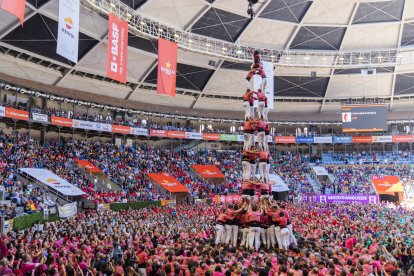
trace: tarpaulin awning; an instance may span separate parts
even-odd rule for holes
[[[212,165],[194,165],[190,166],[202,177],[207,178],[222,178],[226,177],[224,175],[216,166]]]
[[[86,160],[81,160],[77,159],[75,160],[79,165],[79,166],[83,167],[90,172],[95,173],[100,173],[103,171],[90,162]]]
[[[382,176],[372,175],[374,176],[370,176],[371,181],[378,195],[379,194],[388,194],[393,195],[395,191],[396,192],[402,192],[404,191],[402,185],[398,176]]]
[[[167,173],[150,173],[147,175],[159,185],[169,192],[172,193],[178,193],[182,192],[184,193],[188,193],[188,189],[181,183],[175,178]]]

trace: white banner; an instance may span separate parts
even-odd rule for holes
[[[264,92],[267,98],[268,108],[273,110],[274,106],[274,66],[272,62],[268,62],[264,61],[263,63],[262,61],[263,67],[264,72],[265,70],[266,78],[266,86],[264,90]],[[257,91],[260,87],[261,89],[262,80],[261,76],[256,74],[253,79],[254,85],[254,91]],[[257,107],[258,105],[257,99],[254,103],[254,106]]]
[[[76,215],[77,213],[77,207],[76,202],[71,202],[73,203],[66,204],[62,206],[58,206],[59,217],[62,218],[68,218]]]
[[[57,53],[75,63],[77,63],[78,59],[79,32],[79,18],[80,0],[59,0],[59,15],[58,30],[57,49]]]
[[[5,107],[1,106],[0,107],[0,117],[5,117]]]
[[[36,113],[32,113],[32,119],[33,121],[42,122],[48,122],[49,120],[48,121],[48,116],[45,114]]]
[[[77,120],[73,119],[72,122],[72,126],[73,128],[77,128],[89,130],[97,130],[97,123],[99,126],[99,123],[92,122],[88,121]]]
[[[331,145],[332,141],[332,137],[331,136],[327,136],[325,137],[314,137],[314,143],[319,143],[321,144],[326,143],[330,143]]]
[[[83,191],[48,170],[44,169],[30,168],[22,168],[19,170],[29,175],[45,185],[55,190],[64,195],[71,196],[76,196],[85,194]]]
[[[372,136],[372,142],[375,143],[382,143],[393,142],[392,136]]]
[[[280,176],[275,174],[269,174],[270,181],[272,184],[271,186],[272,192],[283,192],[288,191],[290,190],[286,184]],[[259,173],[255,176],[259,179],[260,177]]]
[[[142,128],[131,127],[130,130],[130,134],[140,136],[148,136],[148,129]]]
[[[196,132],[185,132],[185,138],[187,139],[202,140],[202,133]]]
[[[315,173],[315,174],[319,176],[319,175],[323,176],[324,175],[328,175],[328,173],[324,167],[316,166],[312,167],[312,168]]]
[[[96,131],[111,132],[112,132],[112,125],[110,124],[100,123],[96,123]]]

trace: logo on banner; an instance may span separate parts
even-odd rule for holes
[[[120,19],[113,14],[109,14],[108,29],[108,38],[107,61],[107,76],[112,79],[116,80],[120,82],[125,83],[126,81],[128,41],[128,23]]]
[[[64,19],[64,20],[66,24],[65,23],[66,28],[70,30],[70,28],[71,30],[73,26],[73,22],[72,18],[68,17],[67,17],[65,18]]]
[[[342,122],[352,122],[352,113],[350,112],[343,112],[342,115]]]
[[[162,183],[162,185],[170,187],[177,185],[176,184],[172,182],[170,182],[167,180],[163,180]]]
[[[177,44],[165,39],[159,38],[158,43],[158,62],[157,85],[157,92],[160,94],[166,94],[171,96],[175,96],[176,82],[177,55]]]
[[[46,181],[49,183],[56,185],[59,185],[60,183],[60,182],[54,179],[50,178],[49,177]]]

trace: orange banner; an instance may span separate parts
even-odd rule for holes
[[[151,173],[147,175],[155,181],[155,182],[166,190],[172,193],[180,193],[178,192],[188,193],[188,189],[175,178],[167,173]]]
[[[166,94],[171,96],[175,96],[176,90],[176,81],[177,59],[177,43],[164,39],[160,38],[158,40],[158,64],[157,87],[157,92],[160,94]]]
[[[167,131],[167,137],[171,138],[182,139],[186,138],[186,134],[185,132],[177,131]]]
[[[112,132],[116,133],[125,134],[130,134],[130,129],[132,129],[128,126],[114,125],[112,125]]]
[[[81,166],[88,170],[89,172],[96,173],[100,173],[103,171],[90,162],[86,160],[82,160],[76,159],[75,161]]]
[[[205,178],[222,178],[226,177],[224,175],[216,166],[212,165],[192,165],[191,167],[201,176]]]
[[[61,117],[51,116],[51,121],[52,125],[54,125],[66,127],[71,127],[73,126],[72,119]]]
[[[19,120],[23,120],[28,121],[29,119],[29,112],[22,110],[20,110],[12,108],[6,107],[5,110],[5,117]]]
[[[413,135],[393,135],[392,137],[392,141],[395,142],[400,142],[398,143],[405,142],[414,142],[414,138]]]
[[[202,139],[204,140],[208,140],[219,141],[220,139],[220,134],[210,133],[203,133],[202,135]]]
[[[352,142],[355,143],[371,143],[372,141],[372,136],[353,136],[352,138]]]
[[[387,194],[394,195],[394,192],[389,192],[388,190],[392,188],[395,185],[401,185],[400,180],[398,176],[381,176],[374,175],[370,176],[371,181],[378,195],[379,194]]]
[[[275,139],[275,143],[280,144],[296,144],[296,138],[293,136],[276,136]]]
[[[22,26],[23,26],[25,13],[25,8],[26,0],[3,0],[1,7],[1,9],[2,9],[16,16],[19,20]]]
[[[150,136],[161,137],[166,137],[168,136],[168,132],[165,130],[161,130],[151,129],[150,132]]]
[[[128,42],[128,23],[120,19],[113,14],[109,14],[108,27],[108,39],[107,58],[106,69],[107,77],[118,81],[122,83],[126,83],[127,71],[127,64]]]

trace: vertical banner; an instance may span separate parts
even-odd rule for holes
[[[3,0],[1,7],[1,9],[2,9],[16,16],[19,20],[22,26],[23,26],[24,21],[25,9],[26,0]]]
[[[159,37],[158,44],[158,63],[157,86],[157,92],[160,94],[166,94],[171,96],[175,96],[176,84],[177,55],[177,44],[168,40],[163,39]]]
[[[62,56],[75,63],[77,63],[78,59],[79,33],[79,14],[80,4],[79,0],[59,0],[59,16],[58,29],[57,50],[57,54]]]
[[[268,108],[273,110],[274,106],[274,66],[272,62],[262,62],[263,66],[263,70],[265,71],[266,77],[266,86],[263,92],[264,92],[267,98]],[[256,74],[253,79],[254,85],[253,84],[254,90],[255,91],[257,91],[261,86],[262,80],[261,76]],[[255,108],[258,105],[257,100],[256,100],[254,104]]]
[[[127,71],[127,63],[128,41],[128,23],[120,19],[113,14],[109,14],[108,29],[108,41],[107,58],[107,62],[106,67],[107,77],[118,81],[122,83],[126,83]]]

